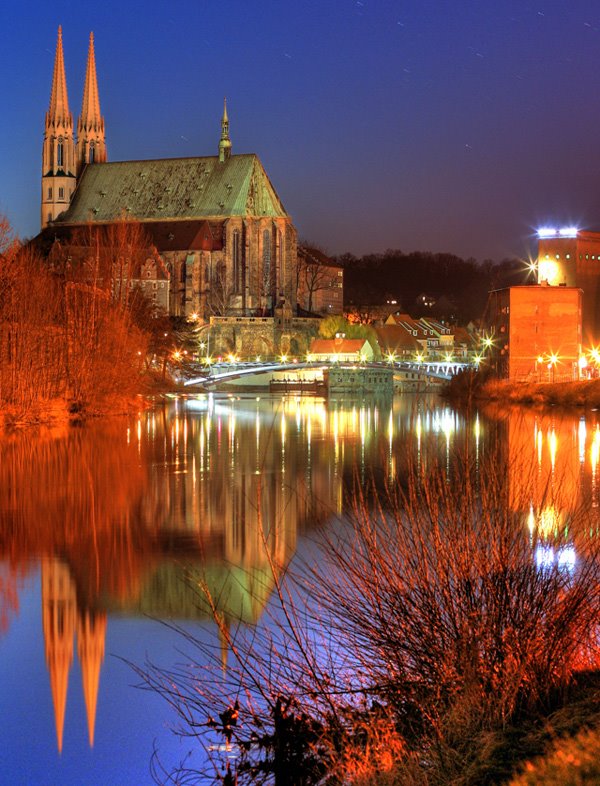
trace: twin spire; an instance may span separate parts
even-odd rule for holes
[[[81,113],[77,125],[76,172],[71,174],[77,174],[86,163],[106,161],[106,150],[104,134],[104,120],[101,114],[97,81],[93,33],[90,34],[87,64]],[[72,131],[73,125],[72,116],[69,110],[62,37],[62,27],[59,25],[53,76],[52,89],[49,109],[46,118],[46,136],[50,130],[58,130],[62,142],[68,142],[69,133],[64,132]],[[60,156],[61,161],[66,156]],[[62,169],[67,172],[63,164]]]

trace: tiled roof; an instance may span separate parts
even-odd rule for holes
[[[344,266],[338,263],[320,250],[312,247],[302,246],[298,246],[298,255],[306,259],[308,263],[311,263],[324,266],[342,269]]]
[[[401,325],[387,325],[375,329],[382,351],[397,353],[401,351],[419,351],[421,346],[416,338]]]
[[[142,221],[157,221],[236,216],[262,216],[285,217],[287,213],[257,156],[253,154],[233,155],[222,163],[216,156],[142,161],[131,161],[89,164],[83,172],[68,210],[57,219],[57,224],[106,223],[125,217]]]
[[[311,344],[310,350],[311,354],[344,354],[359,353],[367,341],[366,339],[314,339]]]

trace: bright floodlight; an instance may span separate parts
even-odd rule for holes
[[[542,227],[537,230],[538,238],[546,238],[553,237],[557,235],[557,229],[550,227]]]
[[[577,237],[578,228],[573,226],[568,227],[564,227],[559,229],[559,236],[567,238],[573,238]]]

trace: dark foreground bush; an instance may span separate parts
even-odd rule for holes
[[[574,737],[561,740],[553,746],[552,751],[547,755],[525,765],[523,773],[511,781],[511,786],[574,786],[597,786],[600,782],[600,734],[598,729],[584,730]]]
[[[597,544],[584,534],[576,543],[578,562],[575,571],[562,567],[559,561],[539,567],[533,557],[541,540],[526,528],[527,500],[515,500],[500,469],[462,462],[432,471],[425,478],[415,469],[406,486],[393,488],[375,505],[367,504],[360,489],[356,489],[354,520],[339,522],[322,540],[318,562],[282,579],[282,566],[270,562],[275,599],[264,622],[252,631],[226,626],[217,598],[208,598],[232,657],[225,685],[212,666],[195,666],[172,673],[147,668],[144,678],[178,710],[188,732],[214,754],[219,738],[231,748],[212,770],[213,782],[274,783],[278,786],[307,786],[311,784],[486,784],[506,782],[533,750],[524,744],[524,730],[536,730],[548,715],[567,703],[576,672],[596,666],[600,569]],[[594,528],[583,512],[571,522],[571,532],[591,533]],[[175,782],[206,782],[194,771]],[[189,642],[211,656],[206,644],[187,635]]]

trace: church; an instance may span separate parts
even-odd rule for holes
[[[217,155],[186,158],[108,162],[104,120],[100,110],[93,33],[90,38],[82,106],[76,131],[69,107],[61,30],[59,26],[49,108],[45,118],[41,204],[41,238],[47,249],[65,247],[77,231],[86,228],[105,228],[125,220],[140,223],[149,242],[148,261],[134,275],[159,305],[156,292],[164,294],[164,305],[170,315],[184,317],[233,317],[244,318],[293,316],[297,313],[296,297],[297,233],[257,154],[233,154],[226,101],[223,110]],[[161,264],[152,260],[157,250]]]

